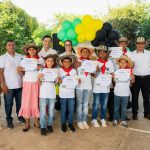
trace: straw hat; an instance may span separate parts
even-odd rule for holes
[[[90,57],[94,52],[94,48],[83,47],[79,47],[76,49],[76,53],[79,58],[81,55],[82,50],[85,49],[89,50],[90,54]]]
[[[56,54],[50,54],[45,57],[42,58],[45,60],[49,58],[53,58],[56,62],[56,60],[58,57],[58,55]]]
[[[126,37],[123,37],[119,38],[119,44],[120,42],[124,42],[128,43],[128,39]]]
[[[138,37],[136,41],[136,43],[144,43],[145,45],[146,42],[144,37]]]
[[[117,64],[119,64],[120,60],[126,60],[128,62],[128,66],[126,67],[131,68],[133,67],[133,63],[129,57],[125,55],[122,55],[120,58],[116,59]]]
[[[40,50],[39,47],[34,43],[29,43],[31,44],[27,44],[23,47],[23,51],[26,53],[28,53],[29,48],[35,48],[33,49],[37,50],[37,54]]]
[[[110,50],[109,52],[107,46],[103,45],[99,45],[101,46],[98,46],[95,50],[96,55],[98,56],[98,54],[100,51],[104,51],[105,52],[110,53]]]
[[[62,67],[62,60],[67,58],[71,59],[72,64],[70,65],[73,66],[77,60],[77,57],[74,55],[64,55],[59,57],[58,57],[56,61],[57,65],[60,67]]]

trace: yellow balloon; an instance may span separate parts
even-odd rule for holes
[[[90,24],[92,21],[92,17],[89,15],[85,15],[82,20],[82,23],[85,25]]]
[[[75,28],[76,33],[79,34],[83,32],[84,28],[82,24],[78,24]]]
[[[87,41],[91,41],[95,39],[96,33],[93,31],[92,31],[87,34],[86,35],[86,39]]]
[[[64,47],[64,43],[62,43],[63,48]]]
[[[95,19],[92,24],[93,24],[93,28],[96,30],[100,30],[102,28],[103,24],[103,22],[101,20],[97,19]]]
[[[83,43],[85,41],[85,37],[81,35],[80,34],[77,38],[77,39],[79,43]]]
[[[61,41],[60,40],[59,45],[62,45],[63,42]]]

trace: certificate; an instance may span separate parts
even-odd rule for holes
[[[42,81],[45,81],[54,82],[58,76],[58,69],[53,69],[45,68],[40,70],[42,71],[40,73],[44,75],[44,78],[43,76]]]
[[[77,76],[65,76],[62,82],[61,86],[68,89],[75,89],[78,84],[79,77]]]
[[[81,69],[82,69],[86,72],[92,73],[96,72],[96,69],[97,63],[98,62],[89,60],[85,60],[82,62]]]
[[[125,81],[123,82],[129,81],[130,77],[130,75],[131,69],[118,69],[115,73],[115,79],[117,79],[119,81]]]
[[[112,58],[119,58],[122,54],[122,47],[109,47],[108,50],[111,51],[109,57]]]
[[[112,82],[112,76],[110,75],[98,75],[95,81],[97,85],[104,86],[105,87],[110,86],[110,85]]]
[[[26,71],[32,71],[36,70],[37,64],[37,59],[29,58],[24,58],[23,60],[22,58],[21,64],[21,68],[22,66],[25,70]]]

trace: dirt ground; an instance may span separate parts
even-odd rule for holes
[[[124,129],[126,128],[118,127],[114,128],[110,122],[108,122],[108,128],[95,128],[90,125],[91,127],[89,130],[79,130],[76,126],[76,132],[74,133],[69,132],[65,133],[60,133],[60,113],[56,112],[54,123],[54,133],[48,135],[44,137],[40,135],[40,130],[32,126],[34,125],[32,120],[31,130],[26,133],[22,132],[23,125],[17,122],[15,111],[15,106],[13,110],[14,123],[15,129],[8,129],[6,126],[4,107],[3,100],[2,98],[2,104],[0,110],[0,123],[3,127],[0,130],[0,150],[150,150],[150,120],[144,119],[143,116],[142,109],[139,115],[139,121],[134,121],[132,120],[128,122],[130,128]],[[128,112],[128,114],[131,118],[131,112]],[[142,101],[141,103],[140,108],[142,105]],[[90,120],[89,123],[90,124]]]

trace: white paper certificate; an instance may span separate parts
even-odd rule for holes
[[[45,69],[41,69],[41,74],[45,75],[44,76],[42,79],[42,81],[48,81],[46,82],[50,81],[48,82],[54,82],[58,76],[58,69],[57,69],[43,68]]]
[[[98,62],[89,60],[85,60],[82,62],[81,69],[84,69],[85,72],[93,73],[97,71],[96,70],[97,63]]]
[[[122,47],[109,47],[108,50],[111,51],[109,55],[110,58],[119,58],[122,54]]]
[[[65,88],[71,89],[75,89],[78,84],[79,77],[77,76],[66,76],[63,78],[62,85],[61,86]]]
[[[37,64],[37,59],[29,58],[25,58],[21,60],[21,68],[22,66],[25,70],[26,71],[32,71],[36,70]]]
[[[115,79],[117,79],[119,81],[128,81],[130,78],[130,74],[131,70],[129,69],[118,69],[115,73]]]
[[[98,75],[96,79],[96,84],[104,87],[110,86],[110,85],[112,82],[112,76],[110,75]]]

